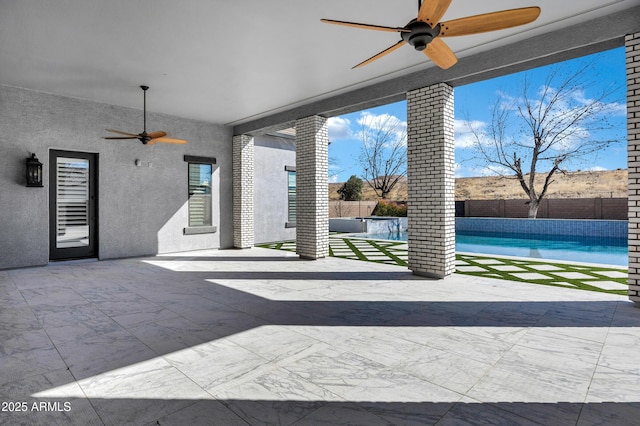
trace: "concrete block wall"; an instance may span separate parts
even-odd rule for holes
[[[310,116],[296,121],[296,196],[297,206],[296,229],[296,240],[297,252],[302,258],[316,259],[328,256],[329,252],[329,243],[328,239],[329,227],[328,178],[328,130],[326,118],[318,116]]]
[[[541,203],[537,218],[567,219],[593,219],[616,220],[626,220],[628,207],[627,198],[594,198],[572,199],[550,199],[544,198]],[[463,204],[464,209],[461,209],[465,217],[500,217],[527,218],[529,207],[526,199],[502,199],[500,200],[468,200],[456,202]]]
[[[455,271],[455,189],[454,166],[454,101],[453,88],[443,83],[407,92],[408,147],[408,208],[409,228],[408,232],[409,260],[409,267],[415,274],[441,278],[451,274]]]
[[[629,277],[629,298],[637,304],[640,304],[640,171],[640,33],[636,33],[625,36],[626,56],[627,91],[628,162],[628,182],[629,258],[629,265],[628,269]]]
[[[254,243],[254,138],[248,135],[235,135],[233,139],[233,225],[234,236],[233,239],[235,248],[248,248],[253,247]]]
[[[336,200],[329,202],[329,213],[331,218],[348,217],[361,217],[370,216],[377,204],[377,201],[350,201]]]

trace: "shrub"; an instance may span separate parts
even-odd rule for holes
[[[379,216],[402,217],[407,217],[407,207],[406,203],[396,202],[392,201],[380,200],[377,204],[372,213],[372,215]]]
[[[340,200],[351,201],[356,201],[361,200],[361,196],[363,181],[356,176],[352,175],[347,182],[344,183],[337,191],[340,195]]]

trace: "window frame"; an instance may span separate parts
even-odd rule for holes
[[[296,166],[285,166],[285,170],[287,173],[287,220],[285,223],[285,228],[296,228],[297,212],[297,195],[295,190],[297,187],[297,181]],[[290,180],[292,173],[295,178],[295,185],[293,193],[293,200],[292,195],[290,183],[292,181]]]
[[[192,224],[191,220],[192,212],[192,200],[193,192],[191,181],[191,171],[192,165],[196,165],[200,166],[204,165],[210,167],[210,172],[209,179],[210,185],[212,184],[214,167],[216,163],[216,159],[212,157],[189,156],[185,154],[184,159],[187,164],[187,218],[188,226],[183,229],[183,235],[191,235],[213,233],[217,232],[217,227],[213,226],[213,195],[212,193],[214,188],[210,187],[208,201],[209,217],[210,223],[206,223],[201,225],[196,224]]]

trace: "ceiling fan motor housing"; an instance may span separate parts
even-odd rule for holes
[[[405,28],[409,29],[411,32],[402,32],[400,33],[403,40],[415,48],[414,50],[423,51],[432,40],[439,35],[440,31],[440,24],[439,24],[432,28],[429,24],[414,19],[407,24]]]

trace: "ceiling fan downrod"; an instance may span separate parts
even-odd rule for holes
[[[149,135],[146,131],[146,91],[150,88],[144,84],[139,86],[143,91],[143,132],[137,134],[115,130],[106,129],[110,132],[118,134],[120,136],[114,136],[104,137],[104,139],[115,140],[137,139],[145,145],[149,144],[153,145],[159,142],[173,144],[188,144],[186,140],[170,138],[166,137],[168,133],[161,131],[151,132]]]
[[[139,86],[143,91],[143,131],[141,134],[141,140],[143,144],[148,144],[146,143],[150,140],[147,136],[146,127],[146,92],[149,88],[149,86],[143,85]]]

